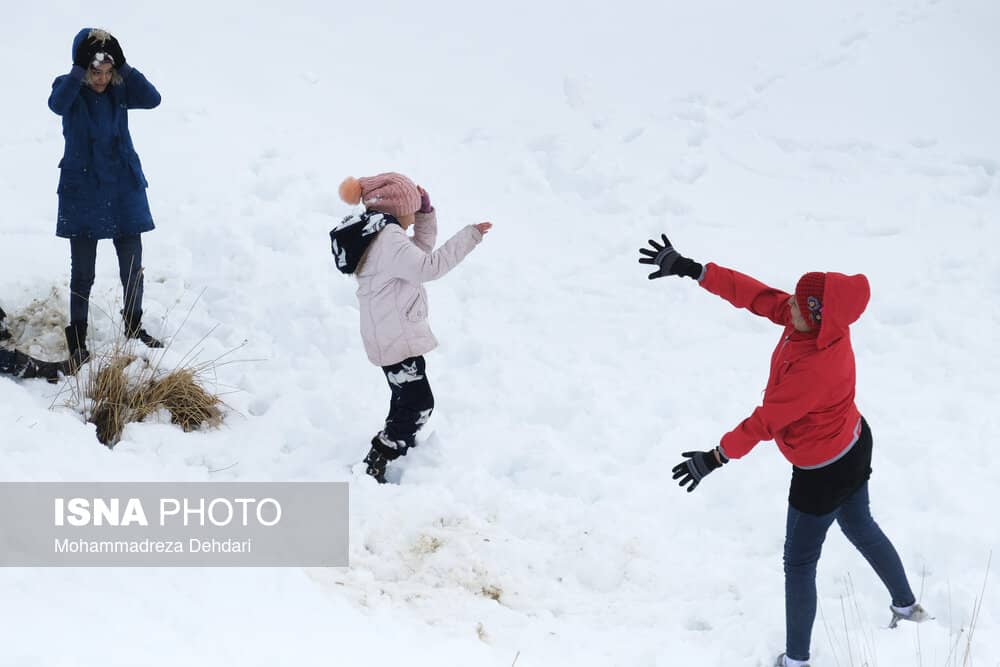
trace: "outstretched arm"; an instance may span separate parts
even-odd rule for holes
[[[721,297],[737,307],[749,310],[755,314],[769,319],[784,326],[790,325],[790,315],[788,307],[789,294],[770,287],[748,276],[712,263],[705,266],[678,253],[665,234],[661,234],[662,244],[650,239],[650,248],[640,248],[640,263],[659,266],[658,270],[647,276],[654,279],[669,275],[686,276],[698,281],[705,289]]]
[[[819,404],[824,392],[818,388],[826,386],[814,371],[797,371],[793,368],[778,384],[767,391],[762,405],[758,407],[734,429],[722,437],[719,450],[730,459],[743,457],[761,441],[771,440],[786,427],[804,416]]]
[[[483,238],[483,232],[475,226],[468,225],[457,233],[439,248],[431,252],[426,252],[419,247],[398,227],[390,226],[380,234],[390,231],[392,244],[387,261],[388,271],[395,277],[416,283],[428,282],[440,278],[454,268]],[[399,233],[392,231],[399,228]]]
[[[788,293],[768,286],[753,278],[734,270],[723,267],[710,262],[705,269],[704,275],[700,283],[704,289],[726,300],[735,307],[746,309],[759,316],[767,318],[778,325],[787,326],[791,324],[788,302],[790,297]]]

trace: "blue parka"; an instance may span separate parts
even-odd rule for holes
[[[117,70],[122,80],[118,85],[110,85],[99,95],[83,82],[86,69],[74,65],[70,73],[56,78],[48,102],[50,109],[62,117],[65,150],[59,166],[57,237],[103,239],[137,234],[154,229],[145,190],[148,185],[128,129],[128,109],[152,109],[160,104],[160,95],[141,73],[126,63]],[[91,30],[87,27],[79,32],[73,42],[73,52]]]

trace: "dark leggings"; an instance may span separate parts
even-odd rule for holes
[[[407,358],[398,364],[382,367],[391,391],[390,407],[383,430],[379,435],[380,448],[384,456],[390,460],[406,454],[407,450],[415,445],[415,435],[429,418],[434,408],[434,398],[426,374],[425,359],[421,356]]]
[[[72,323],[85,324],[88,320],[90,291],[94,283],[98,240],[94,239],[70,239],[71,252],[70,309],[70,318]],[[113,240],[118,258],[120,277],[124,292],[124,303],[123,316],[128,320],[137,321],[141,320],[143,291],[141,235],[119,236]]]
[[[867,481],[832,512],[819,516],[802,512],[789,505],[787,517],[784,556],[786,616],[786,651],[788,657],[800,660],[808,660],[811,633],[817,607],[816,575],[817,565],[828,528],[836,521],[847,538],[864,557],[882,581],[891,596],[892,604],[901,607],[913,604],[915,600],[900,559],[893,545],[871,516]]]

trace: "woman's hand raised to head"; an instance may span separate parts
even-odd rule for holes
[[[97,52],[102,50],[100,42],[88,36],[81,39],[74,52],[73,64],[86,69],[90,67],[94,60]]]
[[[115,68],[120,69],[126,64],[126,60],[123,51],[119,42],[112,34],[106,42],[106,51],[113,59]]]
[[[492,227],[493,226],[491,222],[484,222],[474,225],[475,227],[481,234],[485,236]]]

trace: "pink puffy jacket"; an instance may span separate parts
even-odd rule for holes
[[[463,228],[439,248],[434,250],[437,234],[436,213],[424,214],[417,212],[412,239],[399,225],[391,224],[379,232],[368,248],[359,268],[355,273],[358,283],[357,294],[360,306],[361,332],[366,352],[371,362],[378,366],[390,366],[410,357],[426,354],[437,346],[437,341],[429,327],[427,295],[422,283],[437,279],[449,272],[483,239],[482,234],[472,224]]]

